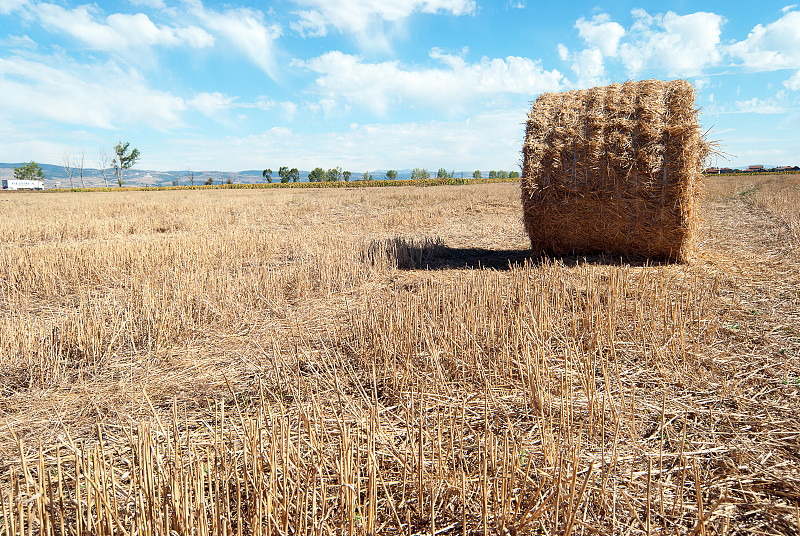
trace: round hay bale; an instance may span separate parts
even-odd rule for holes
[[[701,132],[694,103],[694,87],[685,80],[667,81],[645,80],[576,91],[543,94],[536,99],[528,116],[523,153],[522,200],[525,226],[535,252],[556,255],[599,252],[660,258],[687,263],[695,256],[697,228],[699,221],[698,204],[709,146]]]

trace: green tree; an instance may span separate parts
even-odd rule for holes
[[[516,171],[510,171],[508,175],[509,178],[520,178],[520,172]]]
[[[228,176],[225,182],[225,184],[230,185],[234,184],[230,176]]]
[[[131,168],[140,158],[140,152],[135,148],[129,150],[130,143],[125,141],[124,145],[121,141],[114,147],[114,157],[112,162],[119,187],[123,186],[124,182],[123,175],[126,170]]]
[[[501,172],[498,172],[497,178],[505,180],[506,179],[508,179],[508,172],[504,171],[499,171]]]
[[[341,168],[337,166],[338,167],[328,169],[326,176],[326,181],[331,182],[336,182],[340,181],[342,176],[342,172]]]
[[[349,182],[351,176],[351,172],[349,171],[343,171],[342,174],[343,179],[345,182]]]
[[[448,173],[446,169],[444,168],[440,168],[437,172],[437,179],[443,179],[448,178]]]
[[[480,179],[482,178],[482,174],[480,170],[477,170],[473,172],[473,178],[476,179]]]
[[[397,171],[392,169],[393,170],[388,170],[385,175],[388,180],[396,180],[397,178]]]
[[[281,166],[279,169],[278,174],[280,178],[280,182],[283,183],[288,183],[290,179],[290,170],[289,168],[285,166]]]
[[[273,182],[272,181],[272,170],[268,168],[264,170],[263,169],[262,175],[265,180],[269,183]]]
[[[213,178],[209,177],[204,183],[206,185],[213,185]]]
[[[411,180],[427,180],[430,178],[430,174],[426,168],[413,168],[411,175]]]
[[[291,168],[293,169],[289,170],[289,176],[288,174],[289,179],[293,182],[298,182],[300,178],[300,174],[298,169],[296,168]]]
[[[497,177],[497,172],[493,170],[489,172],[489,178],[492,179],[496,179]]]
[[[362,180],[367,181],[372,181],[373,179],[372,175],[367,171],[364,171],[362,175]]]
[[[14,178],[18,180],[44,180],[45,178],[43,171],[39,165],[36,162],[32,161],[22,166],[14,168]]]
[[[319,167],[315,167],[309,174],[308,178],[309,182],[323,182],[325,179],[325,171]]]

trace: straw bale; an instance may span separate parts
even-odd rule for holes
[[[691,261],[695,254],[703,167],[710,150],[698,123],[693,86],[685,80],[668,81],[646,80],[576,91],[543,94],[536,99],[528,116],[523,153],[522,200],[525,226],[535,252],[559,255],[598,252],[665,258],[681,262]]]

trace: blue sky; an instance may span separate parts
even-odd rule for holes
[[[354,171],[420,167],[462,170],[515,169],[519,160],[527,109],[538,94],[643,78],[687,78],[696,84],[702,124],[732,157],[721,166],[800,164],[800,7],[782,2],[639,1],[610,3],[461,0],[279,0],[271,2],[137,0],[89,3],[60,0],[0,0],[0,161],[60,163],[65,151],[85,154],[87,167],[95,167],[99,151],[123,140],[139,148],[143,156],[137,167],[157,170],[188,169],[246,170],[285,165],[302,169],[339,166]]]

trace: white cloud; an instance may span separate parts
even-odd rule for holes
[[[121,37],[120,41],[125,42],[133,46],[145,45],[150,46],[161,44],[175,46],[185,44],[195,48],[202,48],[211,46],[215,43],[213,37],[203,29],[196,27],[178,27],[174,28],[163,26],[157,26],[150,20],[148,16],[142,13],[131,15],[117,13],[107,17],[108,24],[115,32],[116,36]]]
[[[83,42],[93,49],[116,53],[137,53],[142,47],[167,46],[188,46],[194,48],[214,47],[218,37],[226,41],[267,74],[274,77],[277,71],[274,59],[275,42],[282,33],[280,25],[267,23],[263,12],[247,8],[233,8],[220,11],[207,9],[200,0],[186,0],[184,17],[194,18],[198,24],[189,26],[156,24],[144,13],[131,14],[113,13],[104,18],[98,8],[92,5],[82,5],[70,10],[53,3],[40,3],[31,7],[32,12],[38,17],[45,28],[65,33]],[[143,4],[161,6],[161,2],[149,0]],[[174,17],[176,10],[167,9]]]
[[[94,49],[106,51],[118,51],[136,47],[162,45],[171,46],[186,45],[197,48],[212,46],[214,41],[212,36],[200,28],[194,26],[184,27],[172,27],[164,25],[156,25],[147,15],[140,13],[131,15],[116,13],[109,15],[103,22],[97,9],[88,5],[83,5],[70,10],[55,4],[41,3],[32,7],[33,12],[37,15],[44,27],[65,33],[85,43]]]
[[[557,70],[545,71],[540,62],[526,58],[511,56],[504,59],[483,57],[478,63],[468,63],[460,56],[445,54],[435,49],[430,54],[431,58],[440,61],[445,67],[416,69],[405,68],[398,60],[366,64],[361,57],[333,51],[309,60],[295,63],[318,74],[313,91],[324,98],[349,102],[358,107],[368,106],[375,114],[384,115],[391,106],[430,106],[446,112],[460,111],[475,100],[501,94],[521,94],[533,96],[541,92],[559,89],[563,76]]]
[[[199,111],[205,115],[212,116],[223,110],[229,109],[236,99],[218,92],[200,92],[187,102],[188,107]]]
[[[260,11],[247,8],[233,8],[220,12],[205,8],[200,1],[193,1],[190,5],[191,11],[203,24],[207,29],[223,37],[265,73],[274,78],[278,74],[274,59],[275,46],[274,42],[281,36],[282,32],[280,25],[266,23],[264,14]]]
[[[686,15],[678,15],[673,12],[651,15],[642,9],[633,9],[634,21],[629,30],[611,20],[609,15],[604,13],[597,14],[590,20],[579,18],[574,25],[587,47],[580,51],[571,51],[560,43],[557,48],[560,60],[571,62],[570,68],[578,77],[573,86],[582,87],[604,83],[608,59],[615,59],[623,65],[630,77],[647,70],[659,70],[670,76],[691,76],[699,74],[707,67],[717,64],[722,60],[720,41],[721,27],[725,19],[716,14],[700,12]]]
[[[599,84],[604,82],[605,72],[605,58],[617,57],[620,43],[626,32],[623,26],[616,22],[611,21],[609,15],[601,13],[596,15],[589,21],[582,17],[575,22],[574,26],[587,46],[584,50],[572,52],[563,44],[558,44],[557,49],[559,57],[562,61],[571,61],[570,69],[575,73],[577,80],[569,85],[580,87],[585,87]]]
[[[698,78],[694,80],[694,84],[696,88],[698,91],[702,91],[704,88],[709,87],[711,82],[710,78],[706,77],[701,77],[703,78]]]
[[[0,14],[8,14],[28,4],[28,0],[0,0]]]
[[[794,9],[799,5],[797,4],[793,4],[783,7],[781,10],[782,13],[786,13],[793,10]]]
[[[625,29],[619,23],[611,21],[609,15],[605,14],[598,14],[593,17],[591,21],[581,18],[575,23],[575,27],[578,31],[581,38],[591,47],[595,47],[601,51],[604,56],[609,57],[616,57],[620,41],[625,34]]]
[[[524,9],[526,6],[526,1],[524,0],[507,0],[506,5],[507,9]]]
[[[794,75],[787,80],[783,82],[783,85],[789,89],[795,91],[800,91],[800,71],[797,71]]]
[[[589,48],[575,54],[571,68],[578,78],[577,86],[584,87],[599,84],[602,82],[605,70],[602,52],[596,48]]]
[[[291,24],[291,28],[304,36],[325,36],[330,26],[342,33],[350,33],[355,35],[365,50],[378,48],[384,50],[390,49],[386,33],[392,33],[384,27],[384,23],[399,24],[415,13],[443,13],[457,16],[474,14],[476,10],[476,0],[292,0],[298,5],[307,8],[295,12],[299,19]]]
[[[276,101],[265,95],[260,95],[257,99],[254,105],[254,108],[266,111],[272,109],[277,105]]]
[[[167,7],[164,0],[129,0],[132,5],[148,7],[155,9],[166,9]]]
[[[759,70],[771,70],[785,68],[800,68],[800,12],[790,11],[776,21],[764,26],[758,24],[751,31],[746,39],[730,46],[729,50],[732,55],[742,60],[744,66],[750,69]]]
[[[296,4],[312,8],[298,12],[301,26],[307,23],[316,28],[320,22],[334,27],[341,32],[350,32],[355,33],[364,31],[375,21],[397,22],[407,18],[416,12],[432,14],[442,12],[458,16],[475,13],[476,5],[474,0],[294,0]]]
[[[301,17],[299,21],[291,23],[290,27],[304,37],[323,37],[327,35],[327,22],[324,15],[321,12],[313,10],[303,10],[295,13]]]
[[[0,46],[7,47],[11,49],[36,49],[39,45],[27,35],[19,36],[9,35],[4,38],[0,38]]]
[[[0,93],[5,96],[0,102],[1,116],[31,121],[40,119],[85,126],[107,128],[117,128],[123,124],[144,123],[155,128],[166,129],[181,125],[179,113],[186,108],[182,99],[171,94],[148,88],[136,71],[122,69],[113,63],[91,66],[73,64],[68,59],[61,57],[46,58],[47,62],[13,57],[0,59]]]
[[[684,15],[679,15],[671,11],[664,14],[651,15],[641,8],[632,11],[634,19],[630,34],[631,40],[619,45],[619,57],[630,75],[634,75],[649,69],[663,69],[671,76],[692,76],[701,73],[704,68],[718,64],[722,58],[720,47],[721,26],[724,22],[723,17],[714,13],[700,12]]]
[[[761,99],[757,97],[753,97],[752,99],[741,101],[736,101],[736,113],[774,114],[781,114],[786,112],[787,108],[780,103],[778,99]]]

